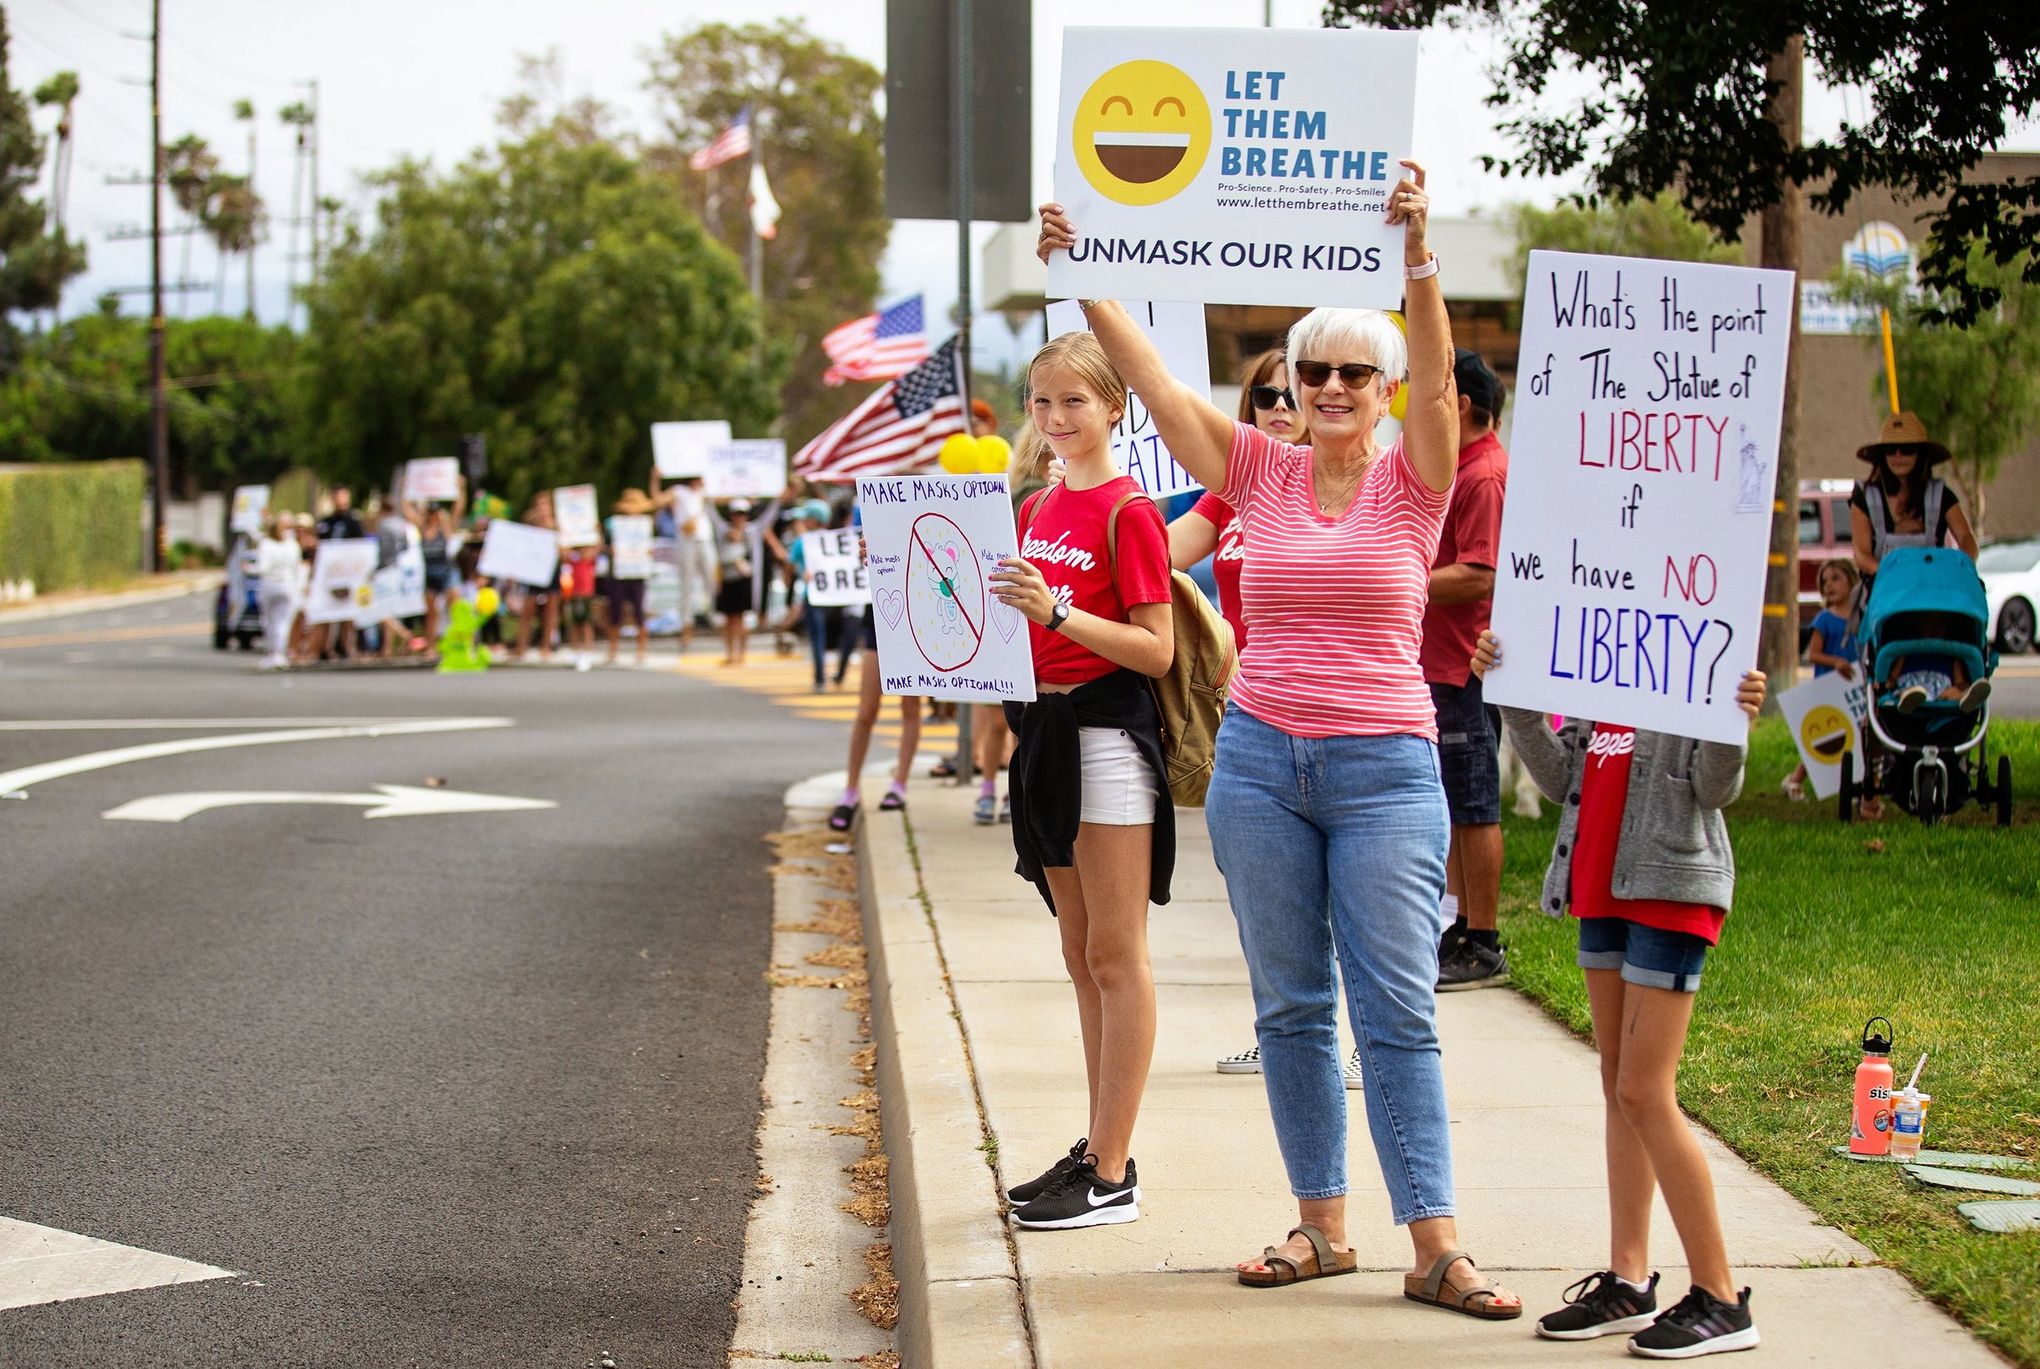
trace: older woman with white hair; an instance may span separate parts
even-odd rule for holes
[[[1363,1061],[1367,1119],[1397,1224],[1410,1227],[1416,1269],[1403,1280],[1407,1298],[1494,1321],[1521,1316],[1521,1299],[1480,1274],[1458,1245],[1450,1136],[1435,1015],[1437,922],[1449,833],[1431,701],[1417,659],[1428,578],[1459,454],[1451,333],[1435,259],[1424,244],[1429,205],[1422,168],[1405,160],[1408,175],[1391,192],[1387,221],[1404,225],[1408,344],[1389,316],[1374,310],[1317,309],[1294,325],[1285,349],[1313,446],[1294,446],[1234,420],[1166,371],[1160,355],[1116,302],[1084,301],[1091,327],[1184,468],[1238,511],[1246,544],[1240,594],[1253,628],[1220,732],[1206,815],[1249,967],[1265,1086],[1300,1219],[1285,1242],[1236,1267],[1240,1282],[1265,1288],[1355,1271],[1358,1257],[1345,1238],[1346,1111],[1336,1030],[1334,955],[1342,972]],[[1075,245],[1075,230],[1058,204],[1042,206],[1041,256]],[[1383,449],[1374,432],[1403,384],[1411,386],[1402,436]]]

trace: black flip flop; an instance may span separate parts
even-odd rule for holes
[[[896,811],[903,810],[906,806],[906,799],[904,795],[896,791],[889,790],[879,804],[881,811]]]
[[[857,810],[854,805],[842,804],[833,809],[828,819],[828,826],[832,831],[843,832],[849,831],[855,820]]]

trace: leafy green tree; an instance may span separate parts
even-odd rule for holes
[[[1899,398],[1952,453],[1951,471],[1978,537],[1985,534],[1988,489],[2006,456],[2019,450],[2040,425],[2040,287],[2020,280],[2015,270],[1992,262],[1981,244],[1971,250],[1970,275],[2000,292],[1999,305],[1967,327],[1950,326],[1939,318],[1945,302],[1900,280],[1882,279],[1846,270],[1836,277],[1839,295],[1867,308],[1890,310]],[[1872,385],[1874,411],[1879,418],[1889,409],[1886,380],[1880,363]],[[1866,345],[1881,356],[1881,338],[1874,329],[1865,335]]]
[[[1733,264],[1743,261],[1743,253],[1687,213],[1671,191],[1621,202],[1567,202],[1548,209],[1526,204],[1508,210],[1508,221],[1516,246],[1508,268],[1514,289],[1520,296],[1527,280],[1529,252],[1540,249],[1582,253]]]
[[[491,489],[519,501],[540,488],[593,480],[606,498],[643,481],[650,462],[649,424],[659,420],[724,417],[741,433],[760,434],[776,414],[777,373],[760,356],[758,315],[737,260],[709,239],[665,183],[605,141],[578,143],[547,127],[470,159],[446,175],[409,163],[381,176],[377,221],[366,231],[352,230],[329,252],[323,278],[308,289],[301,402],[303,454],[330,480],[380,487],[407,458],[457,452],[464,432],[487,436]]]
[[[762,244],[764,313],[769,336],[791,361],[782,393],[784,433],[794,444],[805,440],[853,407],[865,391],[823,387],[820,378],[827,364],[818,342],[829,329],[874,308],[890,226],[883,204],[882,123],[875,102],[884,80],[877,69],[783,20],[773,25],[709,25],[664,41],[654,58],[649,88],[657,99],[671,144],[647,148],[646,163],[665,177],[717,237],[742,261],[749,250],[748,162],[740,160],[703,174],[687,168],[687,155],[705,145],[741,110],[750,106],[763,164],[782,213],[774,240]]]
[[[28,102],[13,88],[8,73],[9,44],[4,7],[0,9],[0,365],[12,365],[20,346],[19,334],[9,318],[13,312],[55,308],[64,282],[85,268],[85,248],[48,227],[46,207],[30,196],[43,164],[43,142],[34,129]]]

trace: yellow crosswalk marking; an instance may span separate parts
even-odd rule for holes
[[[847,724],[855,719],[859,698],[853,679],[824,693],[813,692],[811,664],[806,658],[767,657],[749,660],[740,666],[724,666],[718,656],[703,654],[682,657],[677,664],[663,667],[668,671],[761,696],[801,718]],[[959,737],[956,723],[924,721],[920,735],[920,747],[924,752],[956,746]],[[874,729],[875,740],[896,746],[903,734],[893,697],[883,701],[881,716]]]

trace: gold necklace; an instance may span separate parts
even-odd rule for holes
[[[1314,463],[1314,490],[1320,515],[1327,518],[1339,518],[1348,512],[1379,453],[1369,453],[1355,468],[1351,479],[1343,487],[1331,486],[1328,491],[1336,497],[1326,498],[1327,489],[1318,487],[1317,476],[1330,473],[1322,466]]]

